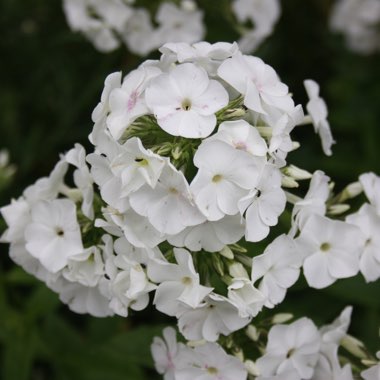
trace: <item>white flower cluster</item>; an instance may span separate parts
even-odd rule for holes
[[[245,53],[250,53],[256,50],[263,41],[273,33],[273,29],[279,18],[281,13],[281,6],[279,0],[233,0],[232,5],[232,10],[238,22],[242,25],[249,24],[249,27],[239,27],[242,36],[238,42],[241,50]]]
[[[356,52],[364,54],[368,54],[380,50],[380,33],[379,29],[380,19],[380,0],[337,0],[332,12],[330,23],[332,30],[342,33],[345,36],[346,42],[349,48]]]
[[[335,195],[329,178],[321,170],[312,174],[287,163],[287,154],[298,146],[289,135],[296,126],[311,122],[321,137],[325,153],[330,154],[333,141],[327,119],[327,110],[316,83],[310,80],[305,83],[310,99],[307,108],[310,114],[305,117],[301,106],[295,105],[287,86],[281,82],[274,69],[256,57],[243,55],[236,44],[199,42],[195,44],[171,43],[160,48],[162,55],[160,61],[147,61],[124,77],[118,72],[107,77],[101,99],[92,114],[94,125],[90,138],[95,150],[88,155],[79,143],[62,157],[49,177],[41,179],[25,190],[22,196],[0,210],[8,226],[1,240],[10,243],[10,257],[27,271],[47,283],[73,311],[99,316],[116,315],[127,316],[130,310],[142,310],[149,304],[149,293],[154,292],[153,305],[161,312],[177,318],[179,330],[187,340],[207,340],[208,345],[188,350],[173,343],[175,352],[185,352],[181,379],[239,379],[245,376],[244,368],[215,344],[221,335],[227,336],[247,325],[264,307],[271,308],[283,301],[287,291],[298,279],[302,268],[308,284],[317,289],[327,287],[339,279],[354,276],[361,272],[368,282],[380,278],[380,178],[372,173],[363,174],[358,181]],[[305,365],[282,364],[283,351],[277,360],[262,358],[262,376],[271,379],[285,371],[297,371],[299,378],[310,379],[314,372]],[[346,202],[364,191],[368,201],[356,213],[343,217],[350,207]],[[301,320],[300,325],[306,332],[297,344],[304,345],[303,338],[319,340],[317,330],[306,320]],[[291,208],[291,226],[274,230],[287,205]],[[313,343],[313,348],[299,351],[312,359],[310,363],[314,368],[318,358],[319,346]],[[304,197],[289,191],[306,179],[310,179],[309,189]],[[261,255],[257,244],[267,238],[266,247]],[[270,342],[282,331],[278,326],[270,336]],[[211,352],[215,352],[211,362],[204,360]],[[267,355],[271,355],[272,344],[268,343]]]
[[[250,377],[257,380],[325,380],[329,379],[340,380],[353,380],[354,378],[350,364],[341,365],[341,346],[346,353],[361,355],[363,346],[361,342],[347,334],[352,312],[352,307],[346,307],[338,318],[332,323],[318,329],[310,319],[303,317],[290,324],[274,324],[269,330],[266,343],[261,337],[261,333],[255,326],[251,325],[246,330],[246,334],[252,341],[246,346],[253,345],[260,347],[261,353],[257,358],[251,358],[240,351],[235,351],[235,357],[226,353],[218,343],[196,342],[186,345],[177,341],[175,330],[168,326],[163,332],[164,339],[156,337],[152,343],[151,350],[157,371],[164,376],[164,380],[192,380],[196,379],[219,380],[246,380],[249,373]],[[378,380],[380,364],[371,361],[372,367],[362,372],[363,380]],[[235,342],[229,342],[229,348],[233,350]]]
[[[200,10],[194,0],[181,0],[179,7],[173,1],[161,1],[153,21],[149,11],[145,8],[136,6],[132,0],[63,0],[63,6],[69,27],[74,31],[83,33],[94,45],[100,52],[108,52],[116,50],[123,42],[132,53],[144,56],[155,50],[165,43],[174,42],[194,43],[204,38],[206,30],[203,20],[204,11]],[[234,18],[233,26],[241,36],[239,44],[242,51],[249,53],[256,49],[266,38],[272,34],[274,26],[280,15],[280,5],[279,0],[231,0],[231,14]]]
[[[116,50],[123,42],[132,53],[144,56],[155,50],[166,42],[176,42],[181,41],[191,43],[201,40],[204,36],[203,14],[192,0],[183,0],[180,7],[169,1],[163,1],[159,6],[153,23],[148,9],[133,6],[134,0],[63,0],[63,6],[69,27],[74,31],[83,33],[94,45],[97,50],[105,53]]]

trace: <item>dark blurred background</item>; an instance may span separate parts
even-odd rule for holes
[[[105,77],[111,72],[121,70],[125,73],[137,66],[142,60],[121,49],[109,55],[98,53],[84,37],[69,30],[63,14],[61,1],[36,0],[32,1],[2,0],[0,4],[0,148],[9,149],[11,162],[18,167],[14,179],[0,194],[0,206],[21,195],[23,189],[40,177],[48,175],[61,153],[71,148],[76,141],[88,146],[87,138],[92,126],[90,115],[99,100]],[[125,318],[98,319],[74,314],[61,304],[56,295],[14,265],[7,256],[8,245],[0,244],[0,378],[4,380],[88,380],[135,380],[160,378],[152,369],[149,347],[152,337],[160,332],[163,325],[173,322],[151,309]],[[321,169],[334,179],[338,189],[355,180],[361,172],[372,171],[380,174],[379,132],[380,108],[380,54],[361,56],[347,50],[343,38],[329,31],[328,18],[333,0],[283,0],[281,18],[273,34],[255,53],[276,69],[284,83],[289,85],[296,101],[305,105],[307,100],[303,85],[304,78],[318,81],[329,109],[329,120],[337,143],[333,148],[333,157],[323,156],[318,138],[311,127],[300,127],[293,136],[303,147],[289,156],[291,162],[311,171]],[[311,317],[319,324],[330,322],[348,303],[354,306],[353,320],[350,332],[367,343],[372,352],[379,348],[378,330],[380,318],[379,281],[368,286],[361,277],[342,281],[322,291],[306,291],[302,281],[290,292],[287,300],[277,309]],[[206,9],[207,41],[234,41],[237,36],[224,18],[222,11],[228,0],[209,1],[201,0],[199,4]]]

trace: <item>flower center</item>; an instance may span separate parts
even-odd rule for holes
[[[176,188],[172,187],[169,188],[169,193],[175,195],[179,194],[178,193],[178,190]]]
[[[56,227],[56,232],[57,236],[62,237],[64,236],[64,232],[62,228],[58,227]]]
[[[223,177],[221,176],[223,175],[217,174],[213,176],[212,181],[212,182],[217,183],[221,181]]]
[[[240,141],[239,141],[234,144],[235,148],[239,150],[243,150],[245,151],[247,150],[247,146],[244,142]]]
[[[135,89],[131,94],[128,100],[127,106],[127,110],[130,111],[135,107],[138,99],[139,94],[138,93]]]
[[[148,166],[149,164],[147,160],[143,158],[136,157],[135,160],[135,162],[139,164],[141,166]]]
[[[289,358],[294,354],[295,350],[293,347],[292,349],[290,349],[287,353],[286,358]]]
[[[182,278],[182,283],[185,285],[190,285],[192,283],[192,279],[190,277],[186,276]]]
[[[218,369],[214,367],[209,367],[208,366],[207,371],[210,375],[216,375],[218,373]]]
[[[325,242],[321,244],[320,249],[321,251],[326,252],[329,250],[330,250],[331,246],[329,243]]]
[[[183,110],[188,111],[190,110],[192,105],[190,100],[188,99],[184,99],[181,105]]]

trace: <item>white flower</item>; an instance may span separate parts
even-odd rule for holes
[[[119,149],[119,154],[114,157],[110,162],[110,168],[113,174],[121,180],[122,192],[122,196],[125,196],[140,189],[145,184],[147,184],[154,189],[155,187],[167,160],[149,150],[145,149],[140,139],[135,137],[133,137],[126,141]]]
[[[233,148],[225,142],[214,140],[209,141],[205,140],[199,147],[194,156],[194,163],[199,169],[191,184],[191,189],[195,196],[196,203],[200,209],[206,216],[208,220],[213,221],[221,219],[225,215],[235,215],[239,211],[238,206],[238,202],[243,196],[247,195],[249,190],[254,188],[259,178],[261,161],[237,149]]]
[[[77,168],[74,172],[73,175],[74,182],[78,189],[80,190],[82,198],[82,204],[81,209],[84,215],[90,219],[94,219],[93,201],[94,195],[93,184],[93,180],[88,167],[86,163],[86,154],[85,150],[81,144],[75,144],[75,147],[65,154],[65,158],[67,162]]]
[[[314,214],[323,216],[326,212],[326,202],[330,193],[329,184],[330,178],[321,171],[319,170],[314,172],[309,185],[309,188],[304,198],[297,201],[294,206],[292,214],[292,226],[291,233],[294,237],[297,229],[301,230],[309,217],[309,216]]]
[[[82,32],[94,45],[100,52],[109,52],[117,48],[120,44],[115,32],[121,33],[127,21],[132,14],[132,10],[121,0],[110,0],[106,1],[98,0],[64,0],[63,6],[68,23],[73,30]]]
[[[56,282],[48,284],[50,288],[59,294],[59,297],[62,302],[68,305],[71,310],[76,313],[83,314],[87,313],[96,317],[105,317],[114,315],[113,311],[108,306],[109,301],[100,291],[98,287],[88,287],[76,282],[71,282],[66,280],[61,276]]]
[[[95,227],[101,227],[109,233],[116,236],[124,235],[128,242],[139,248],[154,248],[165,239],[165,236],[158,231],[152,226],[147,218],[140,215],[130,208],[122,213],[109,206],[103,209],[102,210],[105,220],[101,219],[97,219],[95,222]]]
[[[364,380],[378,380],[380,377],[380,362],[372,366],[368,369],[364,371],[362,371],[360,375],[361,375]],[[380,358],[380,351],[378,351],[376,355],[379,360]]]
[[[281,113],[275,118],[277,121],[282,114],[291,112],[294,108],[294,104],[288,91],[288,87],[280,81],[274,69],[270,66],[266,64],[259,58],[251,56],[247,56],[239,54],[232,57],[224,61],[218,69],[218,75],[240,93],[244,95],[244,106],[258,114],[274,117],[279,112]]]
[[[362,206],[358,212],[347,216],[346,221],[359,227],[365,237],[365,243],[362,249],[359,266],[361,272],[367,282],[376,281],[380,276],[380,215],[373,206],[366,203]]]
[[[184,42],[191,43],[196,42],[202,39],[205,33],[204,26],[202,21],[203,13],[196,9],[190,10],[182,9],[171,3],[162,2],[159,7],[156,16],[156,20],[159,25],[155,32],[157,34],[156,38],[159,46],[164,43],[169,42]]]
[[[195,347],[192,352],[186,351],[183,355],[183,360],[186,360],[188,364],[178,369],[175,377],[176,380],[193,380],[197,379],[201,380],[245,380],[247,377],[247,371],[241,361],[235,357],[226,354],[224,350],[220,346],[215,343],[207,343],[203,345]]]
[[[328,325],[321,327],[319,331],[321,336],[321,346],[318,361],[316,365],[312,380],[323,380],[327,379],[340,380],[353,380],[353,378],[350,365],[348,364],[342,368],[339,361],[338,352],[339,345],[341,341],[346,335],[350,322],[352,310],[352,306],[347,306],[342,312],[339,317],[334,320],[334,322]]]
[[[205,41],[201,41],[192,45],[183,42],[175,43],[167,43],[158,50],[163,53],[163,57],[169,57],[174,56],[171,59],[180,63],[189,62],[193,62],[206,70],[210,77],[215,77],[217,74],[217,69],[224,60],[238,53],[239,49],[237,43],[232,43],[220,42],[212,44]]]
[[[266,297],[261,291],[256,288],[251,280],[247,278],[242,277],[238,277],[233,279],[231,285],[228,286],[228,297],[231,302],[238,308],[239,312],[239,316],[242,318],[247,318],[256,316],[260,312],[266,301]]]
[[[257,129],[244,120],[238,120],[234,121],[229,121],[223,122],[219,125],[218,132],[208,138],[208,141],[215,140],[223,141],[232,146],[236,149],[244,151],[254,156],[265,157],[268,151],[267,145],[264,139],[260,135]]]
[[[180,331],[187,340],[204,340],[214,342],[218,339],[220,334],[227,336],[231,333],[240,329],[248,324],[252,318],[249,317],[241,318],[235,305],[227,298],[214,293],[210,293],[201,305],[194,309],[185,305],[181,306],[180,310],[177,315],[178,321],[178,326]]]
[[[189,252],[184,249],[174,248],[174,255],[178,264],[172,264],[162,259],[151,260],[148,265],[148,276],[154,282],[159,284],[155,294],[154,303],[159,311],[172,316],[177,314],[180,301],[194,308],[198,307],[203,300],[205,296],[211,292],[212,288],[207,287],[200,285],[199,275],[195,270],[192,258]]]
[[[135,53],[142,56],[145,56],[160,45],[157,39],[158,36],[153,27],[148,10],[142,8],[138,9],[135,9],[132,17],[129,19],[124,32],[122,36],[121,36],[131,52]]]
[[[324,350],[323,356],[321,353],[313,375],[312,380],[324,380],[328,379],[335,380],[354,380],[352,373],[351,365],[348,363],[342,368],[339,361],[338,350],[338,346],[331,346]]]
[[[256,363],[263,378],[281,374],[289,371],[296,370],[301,379],[310,379],[313,374],[315,365],[318,359],[318,353],[320,345],[320,338],[317,329],[311,320],[307,318],[302,318],[289,325],[276,325],[271,328],[268,335],[268,341],[265,355],[258,359]]]
[[[311,287],[319,289],[324,288],[334,283],[337,279],[355,276],[359,270],[359,255],[364,245],[365,238],[359,228],[351,224],[326,218],[318,215],[311,215],[302,229],[298,242],[301,244],[301,248],[306,256],[303,265],[304,274],[308,283]]]
[[[176,170],[174,166],[168,163],[164,168],[157,184],[154,189],[147,185],[144,186],[137,192],[130,194],[130,203],[132,208],[139,214],[147,217],[152,225],[160,232],[166,234],[177,234],[189,226],[196,225],[203,222],[205,218],[193,203],[192,198],[187,181],[182,172]]]
[[[67,264],[70,258],[82,252],[83,248],[80,229],[76,217],[76,207],[74,203],[67,199],[59,199],[50,201],[40,201],[33,206],[31,212],[31,222],[26,228],[25,232],[26,248],[31,255],[36,258],[50,271],[55,273],[64,268]]]
[[[77,282],[85,286],[92,287],[97,285],[104,274],[104,263],[99,249],[95,246],[91,246],[83,251],[83,253],[74,256],[69,259],[67,265],[63,270],[62,274],[68,281],[73,282]]]
[[[278,20],[280,13],[280,4],[278,0],[235,0],[232,4],[232,9],[240,23],[244,23],[250,21],[254,24],[254,29],[245,32],[239,42],[240,49],[244,52],[249,53],[256,49],[263,40],[272,33],[274,25]]]
[[[63,156],[58,162],[48,177],[44,177],[37,180],[33,185],[29,186],[24,190],[23,195],[30,204],[33,204],[41,200],[52,200],[56,198],[64,185],[64,178],[67,172],[68,164]]]
[[[315,81],[311,80],[305,80],[304,85],[309,98],[310,99],[306,106],[307,110],[309,113],[312,119],[315,131],[320,136],[324,153],[329,156],[332,155],[331,147],[335,142],[333,139],[330,128],[330,126],[327,120],[328,113],[326,104],[324,100],[319,96],[319,85]]]
[[[164,339],[159,337],[155,337],[151,346],[151,353],[154,360],[156,370],[160,374],[164,375],[164,380],[175,380],[175,373],[181,363],[181,355],[189,349],[181,343],[177,342],[176,337],[176,332],[172,327],[168,327],[163,330],[163,335]]]
[[[204,138],[211,134],[216,125],[216,118],[215,113],[228,104],[228,93],[220,83],[214,80],[210,80],[205,70],[191,63],[185,63],[177,66],[168,73],[163,73],[153,80],[146,90],[146,103],[155,115],[158,123],[163,130],[172,135],[190,138]]]
[[[11,204],[4,206],[0,208],[0,212],[6,223],[8,228],[5,230],[0,239],[0,242],[5,242],[9,243],[18,241],[23,240],[24,236],[24,232],[26,227],[30,220],[30,204],[23,198],[25,197],[21,197],[16,200],[12,199]]]
[[[110,92],[109,99],[109,114],[107,118],[107,126],[113,138],[117,140],[121,137],[123,133],[134,120],[141,116],[149,113],[144,97],[144,92],[151,79],[160,74],[160,70],[154,67],[146,66],[132,71],[124,78],[121,87],[116,87]]]
[[[149,297],[148,293],[156,288],[153,284],[150,283],[141,265],[137,263],[130,262],[130,268],[119,271],[114,278],[111,278],[109,283],[110,301],[109,306],[116,314],[124,317],[128,316],[128,308],[138,311],[145,309],[149,302]]]
[[[91,116],[94,123],[99,122],[102,118],[107,116],[110,111],[109,106],[109,98],[110,94],[114,88],[121,88],[121,83],[122,75],[120,71],[118,72],[112,73],[107,76],[104,82],[104,87],[103,91],[101,95],[101,99],[100,101],[93,111]]]
[[[128,316],[130,308],[137,311],[144,309],[149,304],[149,292],[155,290],[156,286],[150,282],[143,267],[140,262],[135,260],[145,259],[141,256],[141,251],[135,249],[124,239],[118,239],[114,245],[111,237],[107,235],[103,237],[104,244],[103,255],[105,262],[105,269],[106,275],[100,285],[102,294],[109,300],[109,308],[114,311],[117,315],[124,316]]]
[[[379,36],[377,26],[380,20],[380,3],[376,0],[363,0],[359,1],[353,0],[340,0],[335,3],[333,8],[330,21],[330,25],[333,30],[343,33],[346,39],[346,43],[350,49],[358,53],[365,54],[371,53],[379,49]]]
[[[284,192],[281,187],[281,173],[274,165],[266,164],[254,189],[247,195],[239,200],[238,207],[242,216],[245,212],[246,224],[246,232],[245,236],[247,241],[257,242],[265,238],[269,233],[271,227],[277,224],[279,215],[284,211],[286,203],[286,197]]]
[[[258,288],[267,298],[265,306],[271,308],[282,302],[286,294],[286,290],[294,284],[298,279],[302,262],[302,258],[295,241],[286,235],[280,235],[271,243],[267,247],[262,255],[255,256],[252,261],[252,265],[251,278],[254,284],[261,278]]]
[[[359,178],[360,182],[362,185],[366,196],[369,201],[376,209],[378,214],[380,215],[380,177],[373,173],[364,173],[366,174],[362,174]]]
[[[220,220],[211,222],[207,221],[192,227],[188,227],[178,234],[167,238],[169,243],[178,247],[185,247],[194,252],[199,251],[203,249],[209,252],[216,252],[222,250],[226,245],[238,242],[244,235],[245,227],[239,215],[235,215],[231,216],[227,215]]]

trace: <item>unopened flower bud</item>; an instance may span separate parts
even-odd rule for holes
[[[257,376],[261,375],[254,361],[247,359],[244,363],[245,367],[250,375]]]
[[[235,252],[235,259],[242,264],[247,267],[251,268],[252,266],[252,258],[248,256],[245,254],[237,252],[236,254]]]
[[[249,325],[246,330],[246,334],[252,341],[257,342],[260,336],[260,333],[254,325]]]
[[[284,174],[293,178],[296,180],[303,180],[312,178],[312,174],[305,170],[301,169],[294,165],[290,165],[282,170]]]
[[[291,151],[297,150],[301,146],[299,142],[295,141],[292,141],[292,146]]]
[[[195,340],[189,341],[187,342],[187,346],[191,347],[195,347],[202,346],[207,343],[206,342],[203,338],[202,340]]]
[[[9,161],[9,154],[7,150],[1,150],[0,153],[0,168],[4,168],[8,165]]]
[[[285,176],[282,177],[282,187],[291,188],[295,188],[299,187],[299,184],[291,177],[285,175]]]
[[[232,260],[234,259],[234,255],[231,249],[227,246],[226,246],[220,251],[219,252],[220,254],[228,259]]]
[[[181,156],[182,153],[180,148],[177,146],[171,151],[172,157],[176,160],[178,160]]]
[[[273,132],[271,127],[266,127],[258,126],[256,128],[260,134],[262,138],[271,138],[272,136],[272,132]]]
[[[244,354],[242,350],[240,349],[239,349],[234,352],[234,356],[238,358],[241,362],[244,362]]]
[[[284,323],[290,320],[294,317],[294,315],[290,313],[279,313],[274,316],[273,315],[272,322],[274,324],[279,324]]]
[[[220,276],[224,276],[224,264],[222,259],[220,255],[216,253],[212,255],[212,261],[214,268],[216,271]]]
[[[366,366],[370,367],[377,364],[377,361],[369,359],[362,359],[361,362],[363,364]]]
[[[331,205],[328,209],[327,213],[330,215],[338,215],[342,214],[350,209],[350,205],[346,204],[339,204],[335,205]]]
[[[362,193],[363,189],[363,188],[360,182],[354,182],[345,187],[341,193],[339,197],[339,201],[342,202],[348,199],[354,198],[355,197]]]
[[[361,359],[363,359],[367,358],[367,354],[366,353],[363,349],[364,345],[361,341],[349,335],[346,335],[341,341],[341,346],[342,346],[353,355]]]
[[[234,278],[249,278],[247,271],[241,263],[235,262],[229,266],[229,271],[230,275]]]
[[[181,5],[181,7],[184,11],[191,12],[195,11],[198,8],[193,0],[182,0]]]
[[[236,118],[244,116],[246,112],[243,108],[235,108],[237,109],[233,109],[227,112],[225,116],[227,116],[229,118]]]

